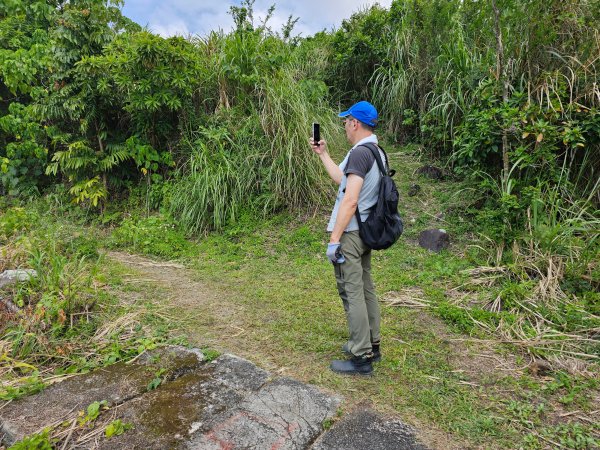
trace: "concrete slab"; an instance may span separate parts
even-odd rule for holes
[[[310,449],[315,450],[428,450],[423,445],[417,442],[412,428],[395,419],[384,418],[368,408],[354,411],[346,416],[320,437]]]
[[[197,350],[189,350],[182,347],[171,347],[153,350],[144,354],[132,364],[118,363],[81,376],[74,377],[53,385],[36,395],[12,402],[0,410],[0,435],[5,435],[4,440],[9,444],[54,423],[63,421],[70,415],[86,408],[93,402],[106,400],[109,406],[119,405],[146,392],[148,384],[155,376],[156,370],[165,369],[163,376],[169,379],[175,379],[187,372],[194,370],[200,366],[204,358],[203,354]]]

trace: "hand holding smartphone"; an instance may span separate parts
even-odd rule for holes
[[[315,145],[317,146],[321,145],[319,144],[320,138],[320,124],[318,123],[314,123],[312,124],[313,128],[313,140]]]

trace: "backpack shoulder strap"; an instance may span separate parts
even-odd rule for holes
[[[371,151],[374,156],[381,174],[383,176],[387,175],[392,176],[394,175],[395,171],[389,171],[388,168],[389,167],[388,162],[389,160],[387,154],[383,148],[379,146],[372,143],[367,143],[359,145],[362,147],[366,147]],[[355,216],[359,225],[359,229],[362,225],[362,221],[360,213],[358,207],[357,207],[355,211]],[[386,160],[385,166],[379,153],[379,149],[384,153]]]
[[[389,160],[387,154],[384,149],[380,146],[372,143],[361,144],[361,147],[365,147],[369,149],[373,154],[378,165],[378,167],[382,175],[390,175],[389,166]],[[379,153],[379,149],[384,153],[386,160],[385,166]]]

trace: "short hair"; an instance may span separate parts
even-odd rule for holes
[[[358,120],[358,121],[362,128],[363,128],[369,131],[374,132],[375,127],[367,124]]]
[[[353,119],[357,121],[363,129],[370,130],[368,131],[374,132],[375,127],[373,126],[371,126],[357,119],[351,115],[349,115],[345,118],[348,119]]]

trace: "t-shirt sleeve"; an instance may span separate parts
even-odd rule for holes
[[[345,173],[346,176],[350,174],[355,174],[364,179],[366,175],[371,169],[375,161],[375,159],[370,149],[364,146],[359,146],[352,151],[350,155],[346,166]]]

